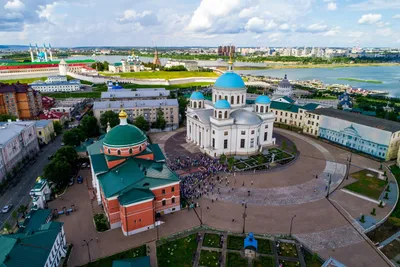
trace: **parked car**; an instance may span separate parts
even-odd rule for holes
[[[78,176],[77,179],[77,183],[79,184],[83,183],[83,177],[82,176]]]
[[[62,141],[61,146],[64,146],[64,143]]]
[[[8,213],[11,209],[13,205],[11,204],[7,204],[9,205],[4,206],[2,210],[2,213]]]

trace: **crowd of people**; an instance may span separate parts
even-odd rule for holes
[[[177,157],[172,160],[169,164],[170,168],[175,171],[180,170],[184,170],[187,172],[180,176],[181,183],[180,184],[181,196],[188,200],[192,200],[200,198],[203,194],[212,192],[216,182],[214,179],[207,179],[208,177],[212,177],[217,175],[221,172],[228,173],[228,168],[226,164],[221,164],[218,159],[212,159],[203,155],[192,158],[188,157],[184,158]],[[216,180],[219,180],[219,176],[217,178]]]

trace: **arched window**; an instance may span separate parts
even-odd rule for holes
[[[219,95],[219,100],[221,100],[221,95]]]
[[[242,95],[242,104],[244,104],[244,95]]]
[[[258,105],[256,105],[256,111],[258,114],[259,107],[258,109]]]
[[[266,110],[265,112],[268,113],[268,107],[267,105]]]
[[[218,118],[220,118],[221,120],[222,116],[222,111],[219,111],[218,114]]]
[[[240,102],[240,96],[237,96],[237,104],[241,103]]]
[[[117,152],[118,155],[121,155],[121,151],[119,149]]]
[[[108,150],[108,154],[111,154],[111,152],[109,148]]]
[[[142,151],[142,146],[139,146],[139,151]]]
[[[129,149],[129,154],[132,154],[133,152],[132,148]]]
[[[229,104],[234,104],[234,96],[231,96],[231,103]]]
[[[228,118],[228,113],[229,112],[225,111],[225,118]]]
[[[201,105],[201,100],[199,103],[199,108],[203,107]]]
[[[195,102],[193,102],[194,106],[194,108],[197,108],[197,103]]]
[[[215,111],[215,116],[217,119],[217,111]]]
[[[261,106],[260,109],[260,113],[263,113],[264,111],[264,106]]]
[[[218,101],[217,100],[217,94],[215,94],[214,97],[214,102]]]
[[[225,100],[228,100],[228,96],[225,96]]]

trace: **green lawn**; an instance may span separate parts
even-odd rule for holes
[[[18,79],[2,80],[0,80],[0,83],[4,83],[9,84],[20,82],[19,83],[29,84],[35,81],[40,80],[44,81],[48,78],[46,77],[37,77],[39,78],[34,78]]]
[[[101,92],[82,92],[80,93],[44,93],[41,95],[52,97],[57,99],[72,98],[100,98],[101,96]]]
[[[400,186],[400,169],[397,165],[393,165],[389,167],[392,173],[395,177],[397,181],[397,182]],[[391,213],[391,217],[393,217],[398,220],[399,224],[400,222],[400,202],[399,200],[392,214]],[[397,191],[400,192],[400,190]]]
[[[280,243],[280,245],[278,253],[281,256],[297,258],[298,256],[297,252],[296,245],[291,243]]]
[[[242,258],[240,254],[241,253],[231,252],[227,252],[226,261],[226,267],[236,267],[247,266],[247,259]]]
[[[323,263],[322,263],[317,259],[313,259],[313,255],[309,254],[311,253],[305,252],[304,255],[304,257],[306,264],[307,267],[321,267]]]
[[[368,170],[361,170],[361,171],[351,174],[351,177],[357,180],[357,181],[353,183],[346,186],[345,187],[346,189],[366,196],[378,200],[386,185],[386,181],[376,178],[376,173]],[[368,175],[372,175],[372,177],[370,176]]]
[[[202,246],[205,247],[209,247],[220,248],[220,239],[221,241],[220,235],[216,234],[214,234],[206,233],[204,237]]]
[[[271,241],[267,239],[257,239],[258,243],[258,251],[256,252],[263,254],[272,254],[272,252]]]
[[[253,267],[275,267],[275,261],[274,257],[264,256],[260,256],[258,260],[253,261]]]
[[[135,248],[119,253],[113,255],[105,258],[99,259],[93,262],[84,265],[84,267],[112,267],[112,264],[114,260],[125,259],[127,259],[139,257],[146,256],[146,245],[142,245],[142,246]],[[86,249],[84,248],[83,248],[81,249]]]
[[[228,235],[228,239],[227,248],[233,250],[241,250],[243,248],[244,244],[244,237]]]
[[[221,253],[219,252],[214,251],[202,250],[200,255],[199,266],[201,266],[214,267],[219,265],[219,260]]]
[[[159,267],[192,267],[192,260],[197,248],[197,243],[196,238],[197,234],[193,234],[186,237],[168,242],[162,245],[157,247],[157,258]]]
[[[289,261],[279,260],[279,263],[282,264],[282,267],[298,267],[302,266],[300,264],[300,262],[295,262]]]
[[[108,73],[102,72],[99,74],[106,76],[119,76],[122,78],[126,78],[149,79],[174,79],[178,78],[201,77],[218,77],[218,74],[211,72],[188,71],[187,71],[145,71],[141,72],[137,72],[117,73]]]

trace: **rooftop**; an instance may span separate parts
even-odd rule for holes
[[[391,132],[395,132],[400,131],[400,123],[398,122],[383,119],[364,115],[356,113],[343,111],[341,110],[330,108],[320,108],[322,109],[317,109],[311,112],[311,113],[344,120],[355,123],[387,131]]]
[[[154,90],[151,89],[147,90],[142,90],[138,91],[124,90],[115,91],[107,92],[102,92],[101,94],[101,98],[133,98],[154,97],[158,97],[163,96],[161,97],[166,97],[170,95],[170,91]]]
[[[29,127],[35,124],[35,121],[14,121],[12,122],[0,122],[0,146],[5,144],[11,140],[16,137],[24,130],[28,127]]]
[[[59,61],[50,61],[48,62],[12,62],[0,63],[0,66],[11,66],[28,65],[34,65],[53,64],[58,64],[61,62]],[[92,59],[86,59],[84,60],[66,60],[66,63],[69,64],[88,63],[93,63],[96,61]]]
[[[214,85],[214,86],[219,88],[234,89],[245,89],[245,85],[243,79],[237,73],[231,72],[226,72],[217,79]]]
[[[35,124],[37,128],[42,128],[47,126],[51,123],[54,123],[50,120],[37,120],[39,121],[35,121]]]
[[[178,102],[177,99],[161,99],[157,100],[138,100],[116,101],[108,101],[94,102],[93,110],[100,109],[120,109],[122,103],[123,108],[127,109],[140,107],[139,108],[151,107],[174,106],[178,106]]]

